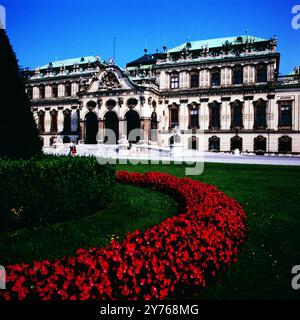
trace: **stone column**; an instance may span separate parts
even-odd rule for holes
[[[45,111],[45,132],[50,132],[51,120],[51,118],[50,111]]]
[[[58,124],[57,123],[58,129],[58,133],[62,132],[64,128],[63,127],[64,123],[64,119],[63,110],[58,110],[57,116],[57,120]]]
[[[99,120],[98,123],[98,127],[97,142],[99,143],[103,143],[104,141],[104,120]],[[118,136],[116,139],[118,140]]]
[[[80,143],[84,143],[85,139],[85,122],[82,120],[81,119],[79,126],[79,139]]]
[[[126,137],[127,140],[127,120],[123,119],[119,119],[119,135],[120,139],[123,135]]]
[[[141,119],[141,127],[143,131],[144,136],[143,139],[144,140],[151,140],[151,119],[149,118],[145,118]]]

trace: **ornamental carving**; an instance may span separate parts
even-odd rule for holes
[[[116,75],[112,70],[108,70],[102,77],[99,82],[99,89],[104,88],[114,89],[115,88],[120,88],[121,86],[121,85]]]

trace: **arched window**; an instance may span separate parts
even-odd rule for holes
[[[233,71],[233,84],[243,84],[243,68],[239,66],[240,67],[235,67]]]
[[[209,129],[220,129],[220,104],[215,101],[213,103],[209,105]]]
[[[72,95],[71,88],[71,83],[69,82],[68,81],[65,85],[65,96],[67,96],[68,97]]]
[[[267,139],[261,135],[255,138],[254,139],[254,152],[258,155],[263,155],[266,151],[266,143]]]
[[[231,138],[231,151],[234,151],[235,149],[239,149],[240,151],[241,152],[243,148],[243,140],[242,138],[238,136],[235,136]]]
[[[52,98],[57,98],[58,96],[58,86],[59,85],[55,84],[53,85],[52,86]]]
[[[266,124],[266,103],[264,100],[260,99],[256,102],[254,102],[254,129],[265,129],[267,125]]]
[[[220,151],[220,138],[216,136],[213,136],[209,138],[209,151],[216,152]]]
[[[63,111],[64,119],[63,126],[64,124],[63,128],[63,132],[66,133],[70,133],[71,131],[71,111],[67,109]]]
[[[281,137],[278,140],[278,152],[286,154],[287,153],[292,152],[292,138],[286,135]]]
[[[45,112],[41,110],[38,113],[38,129],[40,132],[44,132],[45,130]]]
[[[257,83],[267,82],[267,69],[266,65],[262,64],[261,64],[257,66],[257,71],[256,69],[257,75]]]
[[[243,115],[242,110],[243,106],[242,102],[238,101],[236,101],[231,104],[231,129],[242,128],[243,126]]]
[[[57,128],[57,112],[56,110],[52,110],[50,113],[51,118],[50,131],[54,133],[55,131],[56,133],[58,129]]]
[[[170,77],[170,88],[173,89],[178,89],[179,87],[179,74],[177,73],[172,73]]]
[[[220,73],[221,74],[219,69],[213,69],[211,73],[211,85],[214,86],[220,86],[221,82],[221,77]]]
[[[45,86],[44,85],[40,85],[39,88],[39,97],[40,99],[44,99],[45,97]]]

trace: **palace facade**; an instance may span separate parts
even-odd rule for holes
[[[179,132],[181,142],[186,149],[198,149],[201,142],[205,151],[214,151],[229,152],[235,149],[245,152],[284,154],[289,153],[300,154],[300,68],[296,67],[289,75],[279,76],[280,55],[277,51],[277,38],[264,39],[247,35],[232,37],[188,42],[172,49],[163,46],[163,51],[150,54],[145,51],[143,56],[127,64],[125,70],[118,67],[113,61],[105,62],[99,57],[90,56],[53,62],[33,70],[23,70],[22,74],[26,80],[26,89],[32,104],[32,108],[44,146],[49,146],[56,141],[67,143],[73,140],[83,143],[92,144],[109,142],[115,144],[122,137],[127,137],[129,141],[166,146],[173,142],[174,131]],[[109,129],[115,134],[115,138],[107,142]],[[200,131],[203,139],[197,138]]]

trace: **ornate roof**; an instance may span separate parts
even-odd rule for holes
[[[213,48],[222,47],[224,43],[228,42],[232,44],[232,45],[236,45],[245,43],[250,42],[254,43],[255,42],[259,42],[268,41],[268,40],[258,37],[256,37],[248,35],[240,35],[242,36],[228,37],[219,38],[203,40],[198,41],[186,42],[180,45],[169,50],[170,53],[182,51],[187,45],[187,44],[191,45],[189,47],[190,50],[199,50],[206,46],[209,48]]]
[[[48,64],[41,66],[40,69],[47,69],[50,67],[55,68],[63,66],[67,67],[75,64],[81,65],[83,64],[90,63],[98,61],[102,62],[101,61],[101,59],[97,56],[83,56],[85,57],[80,57],[63,60],[51,62]]]

